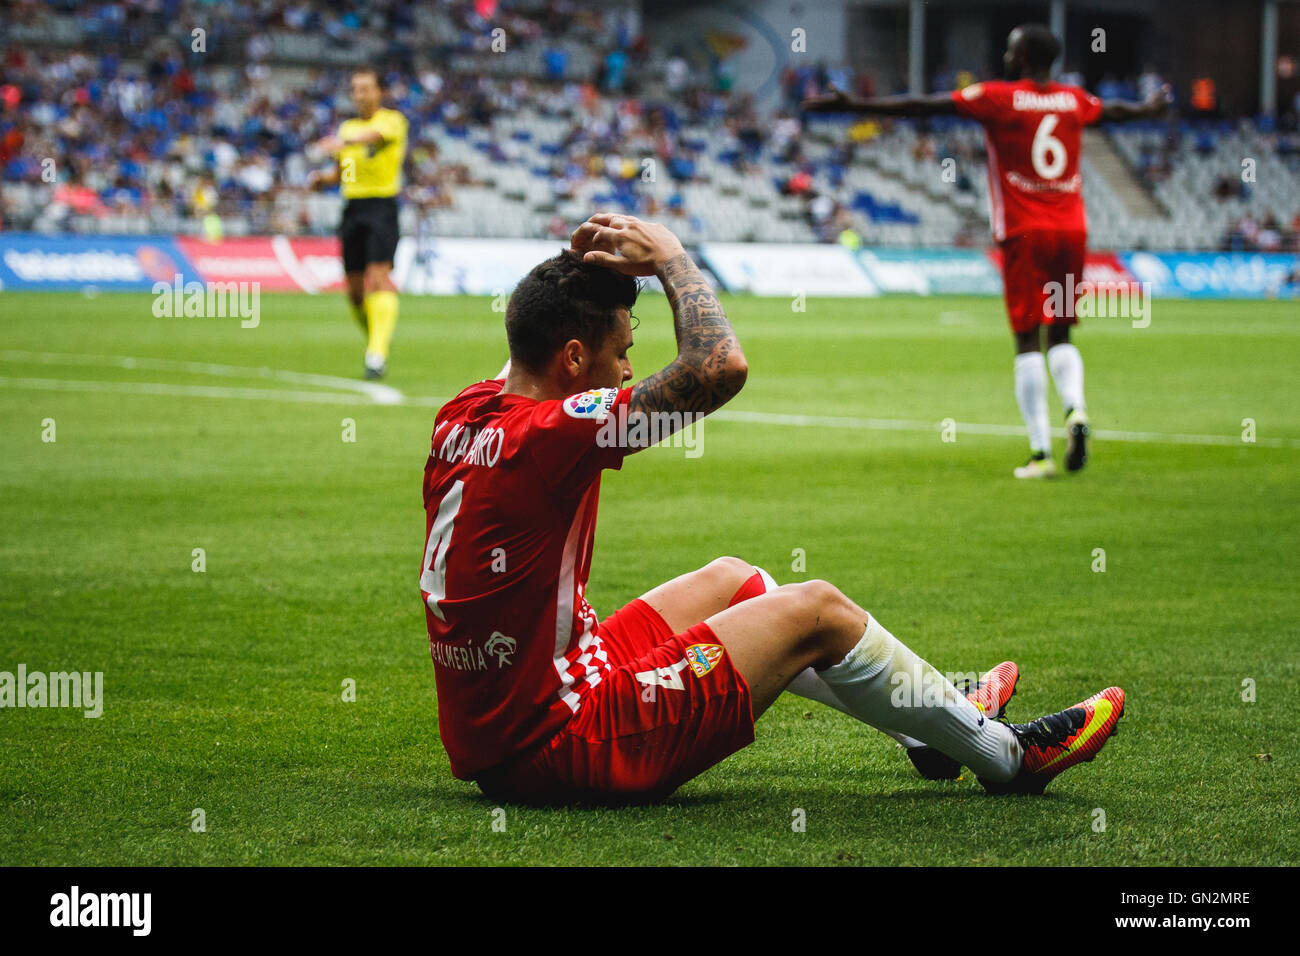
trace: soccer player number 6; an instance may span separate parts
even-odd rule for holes
[[[1043,118],[1038,127],[1031,146],[1031,159],[1035,172],[1044,179],[1051,180],[1060,176],[1064,170],[1067,162],[1067,156],[1064,144],[1058,139],[1051,135],[1058,123],[1059,117],[1055,114],[1047,114]]]

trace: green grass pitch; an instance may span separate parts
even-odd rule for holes
[[[363,345],[340,297],[263,296],[257,329],[227,318],[155,319],[149,295],[0,295],[0,670],[104,672],[104,716],[63,709],[0,709],[0,864],[1286,864],[1300,859],[1300,661],[1297,620],[1300,329],[1295,303],[1154,302],[1150,328],[1094,319],[1078,332],[1097,440],[1088,470],[1051,483],[1015,483],[1009,472],[1027,454],[1011,389],[1012,346],[997,298],[810,300],[801,314],[787,300],[726,300],[751,365],[749,384],[725,415],[705,423],[703,456],[653,448],[606,477],[589,598],[602,615],[671,576],[731,553],[768,568],[780,582],[828,578],[944,671],[972,671],[1012,656],[1024,674],[1011,718],[1037,717],[1117,682],[1130,694],[1123,730],[1096,761],[1059,777],[1043,798],[988,799],[973,778],[927,784],[889,739],[836,713],[788,696],[759,721],[756,743],[652,808],[594,809],[496,808],[447,771],[417,583],[424,531],[419,482],[437,402],[496,372],[505,354],[501,317],[488,298],[404,298],[388,382],[404,401],[383,406],[333,380],[294,379],[287,371],[357,380]],[[671,318],[662,297],[644,298],[632,358],[639,377],[672,358]],[[192,571],[194,548],[205,549],[206,571]],[[943,441],[942,420],[956,421],[955,442]]]

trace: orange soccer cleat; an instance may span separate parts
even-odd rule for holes
[[[1022,769],[1012,780],[1000,783],[980,780],[987,792],[997,794],[1039,794],[1056,775],[1082,762],[1091,761],[1114,732],[1124,712],[1125,696],[1121,688],[1112,686],[1065,710],[1039,718],[1028,723],[1009,726],[1024,748]]]

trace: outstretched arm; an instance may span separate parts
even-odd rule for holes
[[[332,155],[336,154],[347,145],[382,145],[387,141],[383,132],[374,128],[367,128],[347,135],[334,134],[322,138],[314,143],[315,147],[325,154]]]
[[[1100,122],[1111,122],[1160,117],[1166,113],[1172,102],[1172,95],[1169,85],[1164,85],[1143,103],[1137,103],[1115,100],[1103,101]]]
[[[657,275],[662,283],[673,312],[678,351],[674,360],[661,370],[634,385],[629,412],[708,415],[740,392],[749,371],[740,344],[714,292],[674,235],[666,227],[623,215],[598,214],[579,227],[572,236],[572,248],[584,253],[584,261],[605,266],[633,276]]]
[[[311,190],[338,185],[340,181],[340,170],[336,165],[324,170],[314,170],[309,173],[306,180],[307,188]]]
[[[857,113],[890,116],[908,116],[955,115],[957,111],[950,93],[941,93],[926,95],[908,95],[868,98],[856,98],[833,86],[830,93],[804,100],[801,104],[802,111],[812,113]]]

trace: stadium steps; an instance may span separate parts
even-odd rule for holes
[[[1163,220],[1168,218],[1168,213],[1139,183],[1132,173],[1128,165],[1108,136],[1096,129],[1085,129],[1084,134],[1083,150],[1089,161],[1091,174],[1100,176],[1106,180],[1112,192],[1132,218],[1138,220]]]

